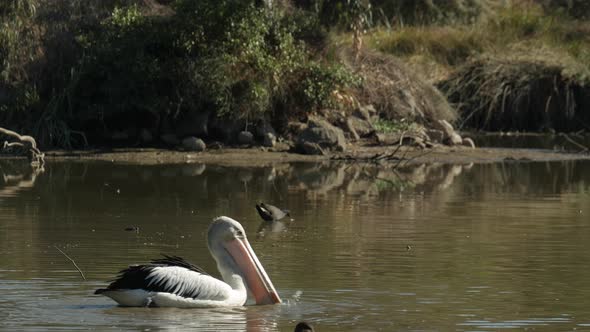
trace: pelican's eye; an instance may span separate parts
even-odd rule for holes
[[[242,231],[241,230],[237,230],[236,232],[236,236],[239,237],[244,237],[244,235]]]

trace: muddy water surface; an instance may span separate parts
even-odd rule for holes
[[[549,331],[590,330],[590,162],[537,163],[514,163],[456,166],[447,165],[421,166],[392,171],[390,166],[335,164],[295,164],[253,169],[194,165],[168,166],[135,166],[100,163],[50,163],[41,174],[15,161],[0,162],[0,330],[13,331],[81,330],[144,331],[183,330],[290,331],[299,320],[311,321],[319,331],[349,330],[368,331],[492,331],[528,328]],[[251,243],[285,302],[281,305],[215,309],[120,308],[108,298],[92,295],[129,264],[146,262],[162,253],[181,255],[216,275],[216,268],[203,240],[211,219],[219,215],[228,215],[243,223]],[[260,200],[291,209],[293,220],[270,225],[262,223],[253,206]],[[53,247],[57,246],[74,259],[87,278],[84,282],[75,267]],[[129,227],[137,227],[139,231],[124,231]]]

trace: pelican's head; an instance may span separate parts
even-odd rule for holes
[[[215,219],[209,227],[207,238],[208,242],[208,247],[216,261],[222,275],[226,272],[235,273],[239,274],[254,297],[257,304],[273,304],[281,302],[280,298],[271,281],[251,247],[247,239],[245,230],[241,224],[232,218],[222,216]],[[232,271],[223,271],[227,267]]]

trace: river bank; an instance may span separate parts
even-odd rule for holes
[[[46,158],[47,162],[58,161],[99,161],[145,165],[198,163],[234,166],[262,166],[280,163],[295,162],[320,162],[337,161],[355,163],[380,163],[393,165],[400,164],[405,165],[431,163],[454,164],[508,162],[556,161],[567,160],[590,160],[590,154],[536,149],[479,148],[473,149],[465,147],[451,147],[441,146],[424,150],[411,147],[403,147],[393,154],[395,150],[393,147],[366,147],[357,146],[344,153],[335,153],[328,155],[306,155],[281,151],[272,151],[259,148],[231,148],[195,153],[190,152],[151,148],[99,150],[47,151]]]

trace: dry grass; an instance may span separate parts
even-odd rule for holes
[[[567,55],[590,67],[590,22],[574,20],[560,15],[548,15],[545,8],[535,1],[517,1],[510,7],[490,11],[476,22],[467,24],[434,25],[422,26],[396,26],[390,29],[379,28],[367,35],[367,45],[377,50],[397,56],[432,81],[442,80],[444,75],[448,74],[471,58],[491,54],[513,54],[512,50],[526,47],[532,50],[566,51]]]
[[[378,31],[369,37],[370,42],[378,49],[383,52],[404,56],[418,53],[423,54],[427,54],[440,63],[453,66],[460,63],[473,54],[479,52],[483,49],[482,39],[479,33],[475,29],[460,27],[432,27],[428,28],[420,27],[409,27],[393,33],[384,30]]]
[[[462,119],[459,127],[464,126],[494,131],[511,130],[538,131],[553,129],[559,131],[575,131],[583,129],[590,129],[590,114],[588,110],[590,90],[586,85],[588,81],[587,73],[576,72],[576,69],[584,69],[574,62],[568,66],[568,62],[547,57],[543,58],[520,54],[507,57],[484,57],[471,61],[459,69],[447,80],[441,84],[441,90],[445,91],[450,101],[456,105]]]
[[[362,104],[373,104],[382,117],[389,120],[399,120],[404,119],[411,122],[416,122],[427,125],[438,119],[443,119],[452,122],[456,119],[456,113],[443,96],[436,88],[407,67],[404,63],[392,56],[373,51],[363,51],[360,55],[358,63],[354,63],[353,58],[348,48],[341,48],[339,54],[340,59],[363,78],[363,85],[357,92],[357,97]]]
[[[575,19],[560,12],[551,12],[546,5],[538,1],[512,1],[510,6],[493,10],[476,22],[445,25],[411,26],[398,26],[391,29],[382,28],[369,34],[367,44],[376,49],[396,56],[401,62],[439,86],[459,112],[459,127],[468,127],[488,130],[512,130],[535,131],[552,129],[560,131],[590,130],[590,90],[587,86],[590,81],[590,22]]]
[[[477,30],[469,27],[431,27],[408,27],[393,31],[381,29],[373,32],[367,36],[369,46],[382,52],[394,55],[400,58],[428,80],[435,81],[442,79],[456,66],[462,63],[471,56],[483,52],[485,39],[481,37]]]

